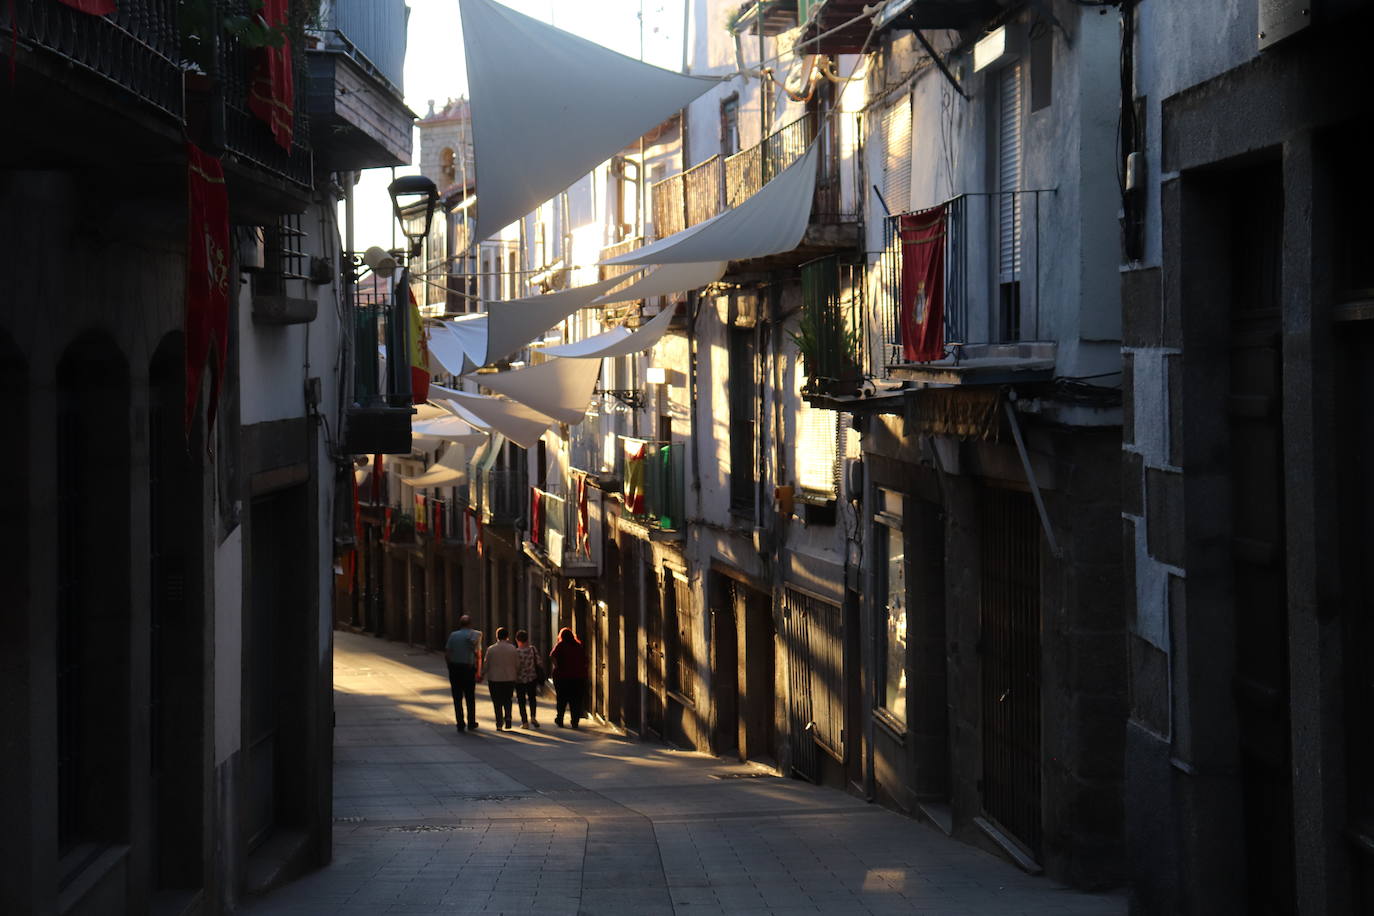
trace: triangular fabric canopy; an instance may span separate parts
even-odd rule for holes
[[[449,414],[470,425],[476,430],[487,433],[491,432],[490,424],[453,400],[446,398],[435,398],[448,410]],[[431,392],[433,393],[435,385],[431,382]]]
[[[489,365],[519,350],[577,310],[586,306],[612,288],[625,282],[628,277],[621,275],[587,285],[553,293],[519,299],[487,302],[487,341],[484,365]]]
[[[563,423],[576,424],[580,422],[589,406],[601,367],[598,362],[585,360],[553,360],[527,368],[478,376],[478,383]]]
[[[431,419],[444,416],[447,412],[444,408],[430,403],[422,403],[414,406],[414,420],[420,420]]]
[[[480,197],[474,241],[488,238],[567,187],[719,82],[716,78],[689,77],[648,65],[487,0],[461,0],[460,7],[469,85],[476,179]]]
[[[472,315],[450,321],[427,325],[426,332],[430,355],[439,363],[442,369],[452,375],[460,375],[473,371],[481,366],[486,354],[487,328],[487,317],[483,315]]]
[[[443,456],[423,474],[416,477],[401,477],[402,482],[412,487],[454,486],[466,481],[466,449],[460,445],[452,445],[445,451]]]
[[[553,418],[517,402],[505,399],[451,390],[445,390],[443,396],[481,418],[494,430],[525,448],[533,447],[545,431],[556,422]]]
[[[759,191],[735,207],[707,220],[651,244],[601,262],[607,265],[636,264],[674,264],[755,258],[790,251],[801,242],[809,222],[816,177],[817,142],[813,141],[807,152],[770,181]]]
[[[578,359],[598,359],[622,356],[642,351],[652,347],[664,334],[672,320],[675,309],[669,306],[640,328],[633,331],[620,327],[599,335],[569,344],[544,348],[540,351],[548,356]]]
[[[412,421],[412,434],[450,442],[471,445],[478,444],[485,440],[487,434],[447,411],[445,416],[429,419]]]
[[[591,304],[598,306],[673,294],[700,288],[716,281],[724,274],[727,267],[727,261],[698,263],[666,264],[657,267],[623,289],[601,296]]]

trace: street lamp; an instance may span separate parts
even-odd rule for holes
[[[420,253],[424,240],[429,236],[433,216],[438,202],[438,189],[432,180],[422,175],[408,175],[395,179],[387,188],[391,197],[395,216],[401,226],[402,232],[410,243],[410,256],[415,256]],[[423,229],[418,231],[412,228],[413,222],[407,221],[407,211],[413,211],[422,201],[424,205]]]

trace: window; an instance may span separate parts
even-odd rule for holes
[[[444,148],[440,154],[440,180],[439,185],[441,189],[445,188],[455,183],[456,175],[455,154],[451,148]]]
[[[572,229],[594,222],[596,218],[595,193],[595,173],[589,173],[568,188],[567,195],[569,224]]]
[[[739,95],[735,94],[724,100],[721,104],[721,157],[727,157],[741,150],[741,143],[739,125]]]
[[[690,584],[685,576],[674,571],[665,571],[665,599],[667,606],[666,650],[669,661],[668,672],[668,688],[689,702],[695,702],[696,660],[694,635],[698,628],[697,620],[698,614],[692,599]]]
[[[883,194],[889,214],[903,213],[910,209],[912,128],[911,94],[903,94],[901,98],[883,113],[882,126],[886,153]]]
[[[904,727],[907,720],[907,660],[908,626],[905,538],[903,528],[903,503],[901,494],[882,489],[879,494],[879,511],[875,518],[875,536],[882,552],[879,569],[881,580],[878,591],[881,602],[877,632],[882,643],[879,649],[879,706],[891,718]]]
[[[729,327],[729,363],[730,491],[730,508],[732,512],[752,516],[755,506],[756,475],[754,449],[754,412],[755,388],[752,328]]]
[[[840,415],[836,411],[813,407],[801,399],[798,417],[798,434],[796,438],[795,457],[799,485],[804,492],[826,497],[834,497],[837,491],[838,469],[838,443],[841,432]]]
[[[300,214],[287,214],[282,217],[279,223],[264,230],[264,258],[263,269],[255,276],[254,291],[256,295],[287,295],[287,280],[305,281],[309,260],[306,250],[306,234],[302,228],[302,218]]]
[[[1022,144],[1022,64],[1018,62],[1007,66],[997,73],[996,161],[997,285],[997,298],[1001,341],[1020,340],[1020,326],[1022,246],[1022,203],[1020,193]]]

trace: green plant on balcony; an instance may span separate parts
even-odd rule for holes
[[[802,266],[803,304],[797,330],[788,333],[800,353],[807,380],[805,391],[821,392],[856,391],[863,377],[860,361],[862,334],[857,322],[847,315],[840,302],[837,265],[832,257]]]
[[[246,0],[240,3],[228,3],[223,0],[178,0],[177,16],[181,37],[181,52],[185,69],[207,75],[213,73],[216,43],[226,37],[251,50],[269,47],[280,47],[290,37],[300,35],[306,27],[318,22],[320,0],[292,0],[289,7],[289,21],[283,26],[269,26],[262,13],[264,0]]]

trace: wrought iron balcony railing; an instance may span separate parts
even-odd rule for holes
[[[295,94],[291,147],[289,151],[276,143],[269,126],[249,109],[249,95],[256,67],[255,51],[229,35],[222,35],[219,43],[218,68],[224,91],[224,146],[226,151],[262,170],[303,188],[313,186],[313,159],[309,143],[309,121],[303,98],[307,80],[304,34],[303,29],[293,27],[289,30],[292,49],[291,61]],[[222,7],[232,13],[247,15],[251,8],[250,0],[222,0]]]
[[[943,358],[956,365],[966,359],[1008,355],[1021,358],[1049,353],[1053,347],[1041,337],[1044,328],[1041,212],[1043,201],[1052,189],[962,194],[945,202],[943,320]],[[886,218],[879,295],[868,351],[873,357],[872,372],[883,375],[889,367],[911,363],[903,336],[902,310],[910,306],[903,294],[905,274],[909,267],[901,236],[903,213]]]
[[[103,79],[132,93],[135,97],[180,121],[185,112],[177,12],[178,0],[120,0],[114,13],[104,16],[87,15],[57,0],[13,0],[0,4],[0,28],[8,57],[11,43],[27,45],[56,57],[74,68]]]

